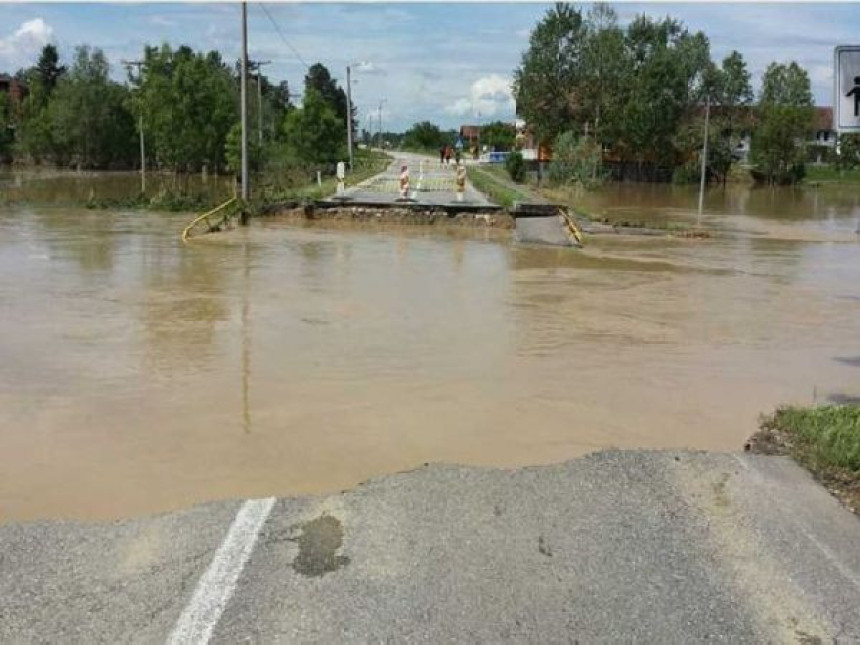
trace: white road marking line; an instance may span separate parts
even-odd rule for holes
[[[259,532],[269,515],[275,502],[275,497],[247,500],[237,513],[224,540],[220,546],[208,568],[199,580],[193,596],[175,625],[167,641],[168,645],[207,644],[234,590],[239,577],[254,548]]]

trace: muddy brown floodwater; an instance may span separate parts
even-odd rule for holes
[[[738,450],[761,414],[780,404],[860,398],[860,246],[856,232],[860,205],[858,191],[755,191],[735,189],[708,198],[705,222],[721,234],[707,241],[654,238],[592,237],[583,251],[518,247],[500,232],[302,226],[272,219],[255,221],[246,229],[199,238],[184,248],[178,237],[187,215],[26,207],[0,208],[0,521],[53,517],[110,518],[171,509],[207,500],[343,489],[369,477],[436,461],[505,466],[554,462],[606,447]],[[588,208],[610,214],[686,220],[694,219],[695,192],[666,187],[623,186],[587,196]]]

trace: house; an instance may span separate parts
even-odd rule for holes
[[[463,141],[465,148],[470,149],[479,144],[480,134],[480,130],[479,126],[473,125],[462,125],[459,130],[459,137]]]
[[[830,107],[816,107],[814,118],[814,138],[809,142],[817,145],[826,146],[831,148],[835,148],[837,138],[837,134],[833,127],[833,109]]]
[[[0,73],[0,93],[8,94],[11,100],[11,103],[19,106],[27,94],[28,89],[26,84],[7,74]]]

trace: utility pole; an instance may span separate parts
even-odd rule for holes
[[[143,123],[142,107],[141,105],[138,124],[139,132],[140,154],[141,168],[141,194],[145,195],[146,181],[145,152],[145,147]],[[137,68],[138,76],[138,85],[142,80],[142,71],[143,61],[131,61],[121,60],[122,64],[130,71],[133,66]]]
[[[257,71],[257,87],[258,109],[258,142],[261,150],[263,143],[262,112],[261,76],[261,67],[270,64],[272,61],[249,61],[249,66]]]
[[[383,147],[382,119],[382,108],[384,103],[386,103],[386,99],[382,99],[379,103],[378,110],[378,119],[379,141],[379,145],[381,151]]]
[[[247,90],[248,57],[247,34],[247,6],[244,0],[241,4],[241,37],[242,43],[241,66],[241,144],[241,199],[246,202],[249,197],[248,174],[248,157]]]
[[[697,228],[701,228],[701,222],[703,207],[703,202],[705,183],[707,156],[709,127],[710,95],[708,92],[706,104],[705,126],[703,148],[701,163],[700,189],[699,194],[697,224]]]
[[[347,102],[347,124],[348,146],[348,156],[350,173],[352,172],[354,167],[352,120],[351,84],[351,70],[348,64],[346,68],[347,90],[346,94]]]

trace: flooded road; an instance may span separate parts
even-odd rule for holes
[[[200,238],[183,248],[178,235],[188,215],[18,207],[0,211],[0,522],[47,517],[110,518],[171,509],[206,500],[344,489],[369,477],[436,461],[508,466],[559,461],[604,447],[736,450],[756,427],[757,416],[780,404],[860,398],[860,245],[855,229],[860,207],[858,192],[817,194],[817,206],[791,192],[775,205],[731,192],[708,200],[705,223],[725,233],[708,241],[593,236],[584,251],[518,247],[500,232],[330,228],[261,220],[244,229]],[[694,218],[695,197],[667,186],[630,188],[587,196],[592,210],[683,220]]]

